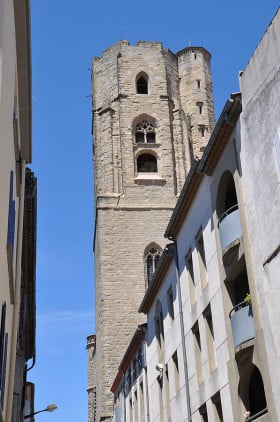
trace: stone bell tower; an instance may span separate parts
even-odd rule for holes
[[[138,314],[138,308],[165,244],[163,234],[194,157],[200,157],[214,127],[214,113],[209,53],[202,47],[188,47],[176,54],[162,47],[160,42],[139,42],[133,47],[126,41],[121,41],[103,52],[102,58],[94,58],[92,75],[93,93],[94,170],[95,178],[95,233],[94,237],[96,314],[96,337],[88,345],[89,367],[89,422],[111,420],[113,399],[110,388],[127,345],[136,327],[143,317]]]

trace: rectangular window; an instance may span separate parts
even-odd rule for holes
[[[174,301],[172,287],[171,285],[167,292],[167,297],[168,309],[169,315],[172,320],[174,320]]]
[[[192,306],[194,305],[196,301],[195,292],[195,286],[194,275],[193,264],[192,253],[190,249],[185,259],[186,268],[187,272],[187,276],[188,280],[190,297],[190,302]]]
[[[0,396],[1,406],[3,410],[4,404],[5,390],[6,368],[7,351],[8,343],[8,335],[5,331],[6,311],[6,304],[5,301],[2,305],[1,319],[0,338]]]
[[[134,393],[134,398],[133,409],[134,411],[133,410],[134,416],[134,422],[138,422],[138,399],[137,390],[135,390]]]
[[[179,377],[179,371],[178,360],[177,351],[172,355],[172,359],[174,368],[174,382],[176,391],[178,391],[180,386]]]
[[[202,290],[206,287],[207,282],[206,271],[206,261],[204,243],[202,230],[201,229],[196,238],[196,246],[198,254],[199,265],[200,275],[200,279]]]
[[[205,324],[205,328],[207,344],[208,355],[209,369],[210,373],[212,373],[216,367],[215,345],[214,342],[214,334],[211,309],[210,303],[203,313],[204,320]]]
[[[197,380],[199,384],[203,382],[202,362],[201,357],[201,342],[198,321],[197,321],[192,328],[194,347],[194,353],[196,361]]]
[[[141,422],[145,422],[145,415],[144,398],[143,381],[141,381],[139,387],[139,400],[140,416],[140,420]]]
[[[159,409],[160,421],[164,420],[163,419],[163,399],[162,395],[163,385],[163,379],[162,375],[159,375],[157,378],[159,399],[158,402]]]
[[[132,421],[133,421],[133,408],[132,399],[130,395],[129,402],[129,420]]]
[[[166,363],[165,368],[164,378],[165,392],[166,408],[167,416],[167,420],[168,422],[171,421],[170,401],[170,396],[169,379],[168,366]]]
[[[221,401],[220,393],[218,391],[212,398],[213,407],[214,413],[215,422],[222,422],[224,421],[223,416]]]
[[[205,403],[204,405],[203,405],[199,408],[199,412],[201,416],[201,421],[206,422],[208,422],[207,408]]]

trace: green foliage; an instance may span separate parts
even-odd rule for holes
[[[247,293],[244,299],[244,303],[245,301],[247,305],[251,305],[251,295],[248,293]]]

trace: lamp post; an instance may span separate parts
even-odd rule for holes
[[[25,419],[32,417],[39,413],[44,412],[49,412],[53,411],[57,409],[57,406],[54,404],[49,404],[45,409],[37,411],[28,415],[25,415],[24,418]]]

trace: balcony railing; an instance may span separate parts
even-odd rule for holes
[[[267,413],[268,410],[267,407],[257,413],[245,419],[245,422],[250,422],[259,418],[263,415]],[[264,419],[262,418],[262,420],[266,420]]]
[[[255,338],[255,329],[253,317],[252,307],[245,300],[234,307],[229,314],[231,322],[232,331],[233,339],[234,346],[235,348],[241,344],[251,339]]]
[[[239,209],[237,203],[235,205],[226,210],[222,215],[219,220],[219,225],[218,223],[222,252],[224,253],[226,248],[233,242],[238,239],[242,236],[242,232],[240,220]]]

